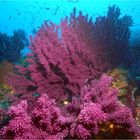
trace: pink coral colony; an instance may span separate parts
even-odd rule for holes
[[[13,103],[8,112],[10,118],[9,123],[0,130],[1,137],[7,139],[52,139],[87,139],[100,138],[99,135],[103,135],[105,139],[109,137],[114,138],[116,137],[111,135],[120,130],[128,133],[133,134],[134,138],[138,138],[140,135],[140,130],[135,121],[131,109],[123,105],[118,99],[119,89],[112,87],[112,77],[105,74],[106,70],[113,66],[105,59],[106,55],[95,39],[87,41],[88,32],[93,23],[80,13],[78,17],[74,17],[75,9],[74,12],[71,16],[71,21],[67,18],[61,21],[60,25],[56,25],[51,22],[49,23],[45,22],[42,26],[34,38],[31,37],[31,43],[30,48],[32,51],[28,56],[26,60],[28,67],[18,66],[17,65],[15,74],[11,74],[6,78],[8,82],[15,90],[16,94],[14,95],[10,95],[10,99]],[[81,28],[78,33],[77,27]],[[104,126],[108,126],[107,130]],[[85,30],[84,34],[81,33]]]

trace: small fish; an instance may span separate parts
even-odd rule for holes
[[[16,14],[18,15],[22,14],[20,13],[20,12]]]
[[[26,11],[24,12],[27,14],[30,12]]]
[[[68,0],[68,2],[75,3],[79,2],[79,0]]]
[[[13,17],[11,16],[9,16],[8,19],[9,20]]]
[[[96,16],[102,16],[98,13],[95,13]]]
[[[50,10],[50,8],[45,8],[46,10]]]
[[[59,6],[57,6],[57,8],[55,10],[54,15],[56,15],[58,10],[59,10]]]
[[[132,8],[129,14],[131,14],[135,9],[136,8]]]
[[[16,8],[17,15],[20,15],[22,13],[17,9]]]
[[[16,10],[19,14],[20,11],[17,9]]]
[[[31,6],[34,8],[36,8],[36,6]]]
[[[34,19],[36,18],[32,17],[33,20],[36,20]]]
[[[37,30],[34,28],[33,27],[32,33],[35,34],[37,33]]]
[[[29,24],[33,25],[33,21]]]

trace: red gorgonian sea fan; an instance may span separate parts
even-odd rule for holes
[[[98,65],[94,56],[87,48],[83,41],[79,41],[78,37],[72,27],[70,27],[66,18],[65,20],[61,22],[60,26],[56,26],[55,24],[51,23],[46,23],[41,27],[34,39],[31,38],[31,45],[30,47],[32,51],[28,56],[26,61],[29,63],[28,67],[17,66],[17,72],[7,77],[7,82],[16,90],[17,96],[21,99],[33,99],[35,94],[40,94],[40,95],[44,92],[48,93],[49,97],[55,97],[56,100],[62,101],[66,99],[71,100],[72,95],[78,94],[81,87],[87,79],[94,78],[101,74],[100,67],[104,67]]]
[[[119,18],[120,14],[120,10],[117,6],[113,6],[108,8],[108,13],[106,17],[101,17],[97,18],[95,23],[93,23],[92,18],[89,18],[88,15],[83,15],[81,11],[77,17],[75,9],[71,15],[69,21],[67,17],[61,21],[60,25],[56,25],[51,22],[49,23],[45,23],[40,29],[34,39],[31,38],[31,45],[30,47],[32,51],[26,61],[29,63],[28,67],[17,66],[17,73],[7,77],[8,83],[14,87],[17,95],[14,100],[25,99],[29,98],[31,102],[38,96],[44,92],[48,93],[50,97],[56,97],[54,98],[60,101],[64,101],[66,99],[71,100],[72,96],[76,94],[78,95],[81,88],[85,81],[99,76],[108,69],[122,64],[120,60],[125,59],[123,54],[128,54],[128,40],[130,32],[129,28],[131,24],[131,18]],[[121,36],[120,37],[121,31],[124,36],[125,40],[125,44],[122,43]],[[112,55],[115,49],[115,53],[120,54],[119,58]],[[120,27],[118,35],[116,32],[119,29],[116,27]],[[112,42],[117,42],[118,45],[108,42]],[[113,38],[118,38],[119,36],[119,40],[115,39],[115,41],[113,41]],[[107,36],[108,32],[111,33],[109,37]],[[116,65],[115,61],[119,59]],[[112,25],[112,28],[108,28]],[[104,32],[105,29],[105,34],[103,34]],[[114,23],[118,23],[117,25]]]

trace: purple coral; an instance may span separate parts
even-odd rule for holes
[[[73,122],[71,126],[70,133],[71,137],[75,138],[75,137],[84,139],[91,138],[95,135],[98,134],[99,130],[100,130],[99,125],[101,123],[106,121],[106,117],[103,111],[101,110],[100,105],[92,103],[86,103],[82,109],[81,107],[81,110],[76,120],[75,124],[75,126]]]
[[[112,78],[104,74],[100,79],[96,81],[92,81],[91,85],[85,86],[83,88],[81,92],[81,98],[80,96],[81,101],[80,108],[80,112],[77,117],[77,122],[76,120],[75,125],[72,125],[72,131],[71,133],[73,137],[82,138],[90,138],[94,137],[94,135],[98,134],[100,130],[100,125],[107,122],[111,122],[117,125],[122,125],[126,126],[127,130],[137,135],[135,137],[140,136],[140,128],[138,128],[136,123],[133,117],[131,110],[120,103],[116,95],[120,92],[116,89],[111,87],[112,82]],[[80,132],[83,130],[87,133],[84,134]],[[80,131],[78,126],[83,129]]]
[[[95,24],[93,23],[92,18],[89,21],[88,15],[84,16],[81,11],[78,17],[76,17],[75,8],[68,22],[68,17],[61,21],[60,25],[56,25],[51,22],[49,23],[44,23],[33,40],[31,37],[31,45],[30,47],[32,51],[28,56],[29,56],[25,62],[29,63],[28,67],[17,66],[17,73],[7,77],[8,83],[15,88],[16,94],[17,92],[18,99],[27,99],[33,102],[37,99],[34,95],[40,96],[43,92],[52,93],[48,96],[54,98],[61,102],[67,99],[71,101],[73,95],[80,94],[80,90],[84,83],[88,79],[93,79],[100,76],[104,71],[116,65],[117,61],[124,60],[120,58],[127,54],[128,49],[129,27],[131,24],[131,18],[127,16],[119,19],[120,13],[120,9],[114,6],[109,8],[108,15],[104,17],[97,18]],[[125,44],[122,43],[120,32],[124,35],[123,38],[125,38]],[[119,53],[120,57],[114,57],[117,53]],[[108,32],[110,33],[110,37],[107,36]],[[105,30],[105,34],[103,34],[102,30]],[[115,33],[118,29],[119,26],[119,32]],[[104,37],[109,37],[105,40]],[[108,27],[113,26],[111,29]],[[117,36],[120,39],[116,39]],[[114,41],[117,44],[113,44]],[[126,49],[126,52],[122,51]],[[60,35],[57,34],[60,32]],[[115,51],[115,55],[114,54],[114,49]],[[119,50],[121,50],[122,54]],[[57,94],[59,91],[59,95]]]
[[[19,139],[43,139],[47,138],[49,139],[54,138],[61,139],[66,136],[68,132],[67,129],[67,124],[70,122],[66,120],[68,119],[61,116],[59,109],[60,108],[55,107],[55,102],[49,99],[48,99],[47,95],[41,95],[43,96],[39,98],[37,103],[37,107],[34,109],[32,113],[29,113],[27,109],[28,107],[27,103],[26,101],[22,101],[21,103],[16,106],[11,107],[8,112],[8,113],[11,118],[11,119],[8,125],[1,129],[1,135],[4,137],[2,138]]]
[[[20,95],[19,99],[23,99],[34,100],[33,94],[37,93],[41,95],[43,92],[47,92],[49,95],[49,97],[55,97],[56,100],[62,101],[66,99],[71,100],[72,95],[79,94],[79,92],[86,79],[93,77],[98,75],[98,72],[95,67],[98,66],[92,54],[86,48],[83,42],[80,42],[75,32],[72,27],[69,27],[67,19],[66,21],[62,21],[60,27],[59,27],[52,23],[49,24],[45,22],[33,40],[31,37],[31,45],[30,47],[32,50],[31,54],[28,55],[27,61],[30,65],[26,68],[21,66],[17,66],[17,73],[7,77],[7,82],[15,88],[18,98]],[[59,40],[58,34],[58,30],[61,30],[61,37]]]
[[[126,15],[122,16],[121,13],[120,8],[115,5],[111,6],[109,6],[108,9],[107,15],[104,16],[100,16],[96,18],[95,22],[93,22],[93,19],[87,15],[83,15],[81,10],[78,15],[78,17],[76,11],[76,7],[71,14],[70,21],[71,25],[75,30],[81,40],[84,40],[84,42],[93,53],[96,52],[96,57],[95,57],[98,62],[99,65],[104,65],[104,67],[99,67],[99,71],[100,70],[105,70],[100,68],[104,68],[108,69],[111,67],[117,67],[121,65],[125,67],[129,67],[132,63],[132,55],[130,52],[128,44],[129,43],[130,33],[130,27],[132,26],[133,22],[131,16]]]
[[[36,126],[36,127],[40,128],[44,131],[45,131],[51,135],[57,134],[58,133],[64,131],[66,132],[68,128],[68,124],[71,122],[71,118],[67,118],[63,116],[62,115],[60,110],[61,109],[57,107],[55,102],[54,100],[49,98],[48,96],[44,94],[45,95],[43,95],[38,99],[37,104],[34,110],[32,111],[33,121]]]
[[[7,138],[14,139],[12,138],[16,139],[20,139],[23,138],[21,139],[35,138],[39,138],[36,134],[37,131],[33,128],[32,123],[31,117],[27,114],[27,103],[26,101],[22,101],[21,103],[16,106],[14,106],[10,108],[8,113],[11,118],[12,118],[8,125],[1,129],[1,134],[3,137],[4,138],[9,139]]]
[[[1,134],[3,138],[13,138],[17,139],[26,138],[30,139],[33,138],[56,138],[60,139],[69,138],[75,138],[86,139],[94,137],[100,133],[101,125],[111,121],[115,125],[125,126],[128,132],[132,133],[137,139],[140,134],[140,128],[138,128],[136,123],[132,115],[131,110],[120,103],[117,97],[119,91],[116,89],[111,87],[112,82],[112,78],[104,74],[99,80],[93,80],[90,84],[86,85],[82,88],[80,96],[73,97],[73,100],[66,105],[61,105],[57,104],[54,99],[50,99],[46,94],[43,94],[38,100],[32,111],[28,113],[27,101],[22,101],[19,105],[10,108],[9,113],[11,119],[8,125],[1,129]]]
[[[82,139],[93,138],[100,133],[102,125],[110,122],[116,125],[125,126],[129,132],[138,137],[140,132],[133,117],[130,109],[122,105],[117,98],[118,90],[111,87],[112,82],[112,78],[104,74],[97,80],[105,69],[109,67],[108,62],[106,59],[104,64],[103,57],[108,59],[102,45],[97,43],[97,38],[93,39],[93,45],[91,42],[90,47],[87,45],[88,39],[84,36],[80,37],[80,30],[78,34],[75,25],[77,18],[72,15],[75,19],[69,23],[67,18],[61,21],[61,24],[58,26],[52,23],[45,23],[38,32],[34,39],[31,37],[31,45],[30,47],[32,51],[28,56],[26,61],[29,63],[28,67],[17,66],[17,70],[16,73],[7,77],[8,82],[16,91],[15,99],[18,100],[26,99],[27,101],[22,101],[19,105],[10,108],[9,114],[11,119],[8,125],[1,129],[1,134],[3,138],[27,139],[38,138],[58,139],[69,138],[78,138]],[[114,11],[115,20],[118,21],[119,11],[113,7],[106,18],[102,17],[101,23],[96,21],[95,26],[102,24],[111,16],[112,17],[111,11]],[[88,18],[80,13],[78,20],[80,22],[76,25],[81,25],[85,20],[84,25],[88,23]],[[127,25],[126,36],[126,42],[129,36],[129,25]],[[68,101],[67,106],[62,102]],[[60,36],[58,36],[58,31],[62,32]],[[88,24],[92,25],[91,19]],[[108,46],[112,48],[112,43]],[[32,103],[32,112],[30,107]],[[101,63],[97,63],[99,59]],[[109,20],[109,25],[112,20]],[[97,33],[101,36],[98,30]],[[92,51],[91,47],[95,48]],[[110,32],[114,35],[114,32]],[[116,65],[116,62],[112,63]],[[42,96],[39,99],[38,96]],[[25,126],[26,122],[28,126]],[[87,30],[90,31],[89,27]]]

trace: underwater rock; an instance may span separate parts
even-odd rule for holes
[[[0,65],[0,83],[3,84],[4,84],[4,80],[5,82],[4,78],[9,72],[13,72],[14,68],[14,66],[11,62],[10,64],[7,60],[5,60],[1,62]]]

